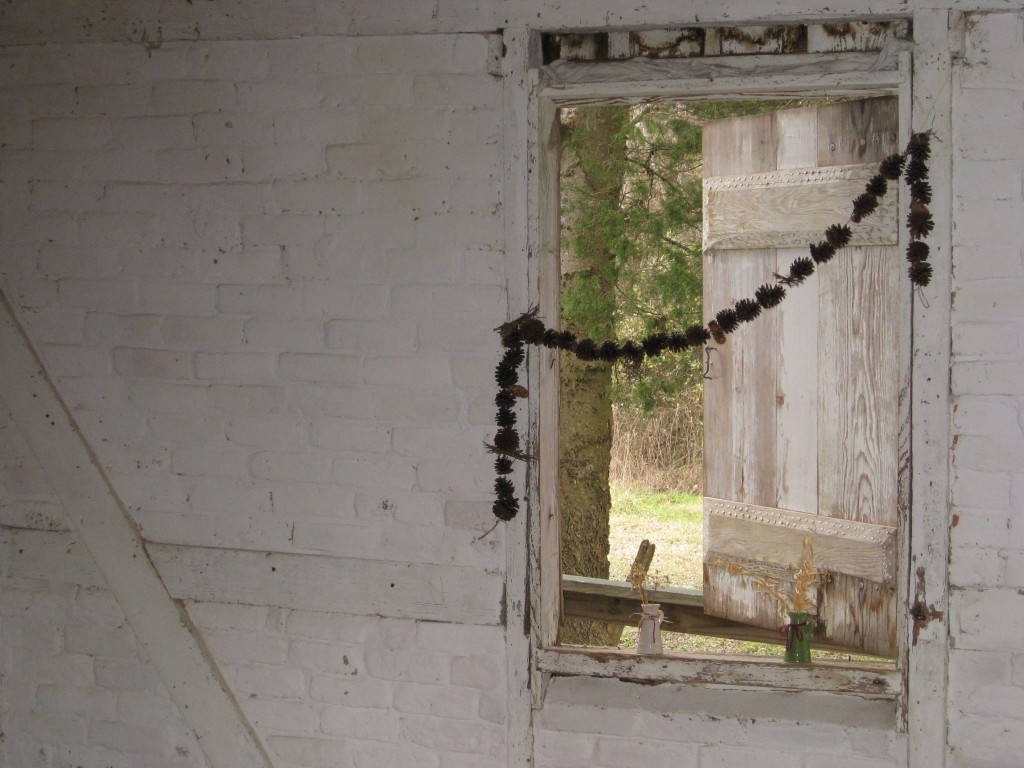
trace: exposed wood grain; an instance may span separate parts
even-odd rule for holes
[[[816,568],[895,583],[893,563],[896,529],[892,527],[864,524],[830,517],[783,510],[732,504],[715,506],[716,500],[705,499],[706,536],[705,547],[710,555],[732,556],[784,565],[800,563],[804,539],[809,539],[813,547],[814,563]]]
[[[172,596],[184,600],[275,606],[294,609],[490,625],[501,622],[502,575],[476,568],[302,555],[151,544],[146,548]]]
[[[901,677],[890,665],[846,662],[816,662],[812,665],[785,665],[781,659],[736,656],[640,657],[631,652],[606,649],[583,652],[569,648],[538,650],[538,665],[552,674],[607,677],[640,682],[760,688],[764,687],[785,691],[812,691],[846,693],[875,698],[895,698],[901,690]]]
[[[818,480],[821,510],[829,515],[895,527],[897,506],[898,424],[897,325],[891,309],[899,306],[899,291],[902,263],[896,247],[863,248],[843,250],[820,276],[822,306],[830,308],[819,313]]]
[[[819,241],[826,228],[849,215],[850,201],[863,192],[866,182],[877,173],[877,162],[856,165],[795,169],[745,175],[715,177],[704,181],[704,247],[713,249],[806,247],[807,243]],[[887,195],[875,213],[853,228],[852,245],[879,244],[896,244],[898,240],[896,196]]]

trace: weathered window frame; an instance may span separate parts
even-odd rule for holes
[[[619,104],[674,99],[798,96],[855,96],[898,95],[900,102],[902,143],[910,133],[909,55],[894,55],[881,67],[878,53],[816,54],[800,53],[653,61],[646,59],[586,64],[562,61],[533,71],[538,144],[535,156],[537,182],[535,248],[540,260],[536,283],[536,300],[544,317],[557,317],[559,214],[557,112],[560,107],[599,104]],[[557,504],[557,464],[544,458],[557,455],[558,355],[546,349],[540,355],[536,442],[540,459],[535,486],[542,521],[540,535],[540,641],[537,656],[540,671],[552,673],[576,673],[681,682],[712,679],[724,684],[844,691],[897,698],[902,692],[901,662],[895,669],[880,665],[824,664],[812,669],[784,668],[773,662],[740,658],[664,658],[653,664],[627,653],[561,648],[554,643],[563,597],[558,551]],[[898,663],[906,657],[906,642],[901,642]]]
[[[901,132],[910,131],[912,112],[930,121],[913,129],[931,128],[941,137],[931,164],[937,227],[931,238],[936,272],[928,302],[914,301],[911,340],[913,402],[909,451],[913,451],[911,508],[901,531],[902,552],[898,607],[902,617],[897,669],[884,675],[849,665],[816,664],[809,668],[783,669],[773,662],[701,657],[640,659],[627,654],[561,649],[554,646],[561,598],[553,467],[543,462],[528,471],[528,514],[511,526],[507,579],[510,630],[521,623],[522,633],[509,631],[509,675],[513,693],[541,706],[545,680],[552,675],[577,675],[713,686],[737,691],[767,689],[829,691],[895,702],[894,730],[909,731],[910,766],[940,765],[945,753],[940,723],[944,715],[948,628],[942,618],[947,599],[948,433],[950,191],[949,102],[950,52],[956,45],[956,33],[946,11],[919,11],[913,16],[915,72],[909,49],[899,53],[893,66],[878,69],[879,57],[861,54],[748,56],[741,60],[661,62],[613,81],[595,76],[599,67],[566,67],[557,80],[541,68],[540,34],[526,30],[505,30],[505,109],[510,116],[505,127],[507,247],[524,258],[522,272],[508,274],[512,307],[553,303],[551,268],[557,264],[557,167],[552,167],[556,107],[572,103],[626,103],[670,97],[820,94],[899,95]],[[557,422],[557,360],[545,349],[529,360],[530,438],[539,455],[552,455],[555,436],[546,426]]]

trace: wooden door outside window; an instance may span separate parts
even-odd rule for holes
[[[901,300],[903,263],[898,251],[897,184],[892,184],[880,210],[852,228],[854,241],[801,286],[791,288],[783,304],[742,327],[711,355],[711,379],[705,382],[705,478],[704,597],[707,614],[772,628],[783,622],[777,604],[758,588],[750,573],[786,574],[787,566],[799,564],[805,538],[813,544],[815,565],[830,575],[818,593],[821,636],[858,651],[887,656],[896,654],[896,595],[900,452],[906,421],[900,399],[906,395],[907,367],[900,353],[901,324],[909,321]],[[794,258],[808,255],[808,243],[820,241],[827,226],[848,221],[852,202],[885,156],[898,150],[897,99],[886,97],[714,121],[704,128],[704,303],[707,319],[787,271]]]

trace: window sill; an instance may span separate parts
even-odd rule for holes
[[[781,658],[743,656],[687,655],[637,656],[634,652],[614,649],[571,647],[539,649],[537,661],[539,671],[557,676],[581,676],[610,678],[646,684],[675,683],[699,686],[731,687],[795,692],[804,691],[850,694],[865,698],[898,699],[902,692],[902,674],[891,665],[863,662],[816,661],[809,665],[786,664]]]

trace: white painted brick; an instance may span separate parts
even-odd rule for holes
[[[214,650],[218,661],[226,665],[250,665],[261,664],[282,665],[287,661],[288,638],[256,634],[227,629],[211,629],[207,628],[203,630],[203,638]]]
[[[466,656],[457,656],[451,660],[451,668],[450,681],[453,685],[473,687],[485,691],[492,689],[503,676],[494,657],[472,656]]]
[[[300,292],[291,286],[281,285],[222,285],[217,287],[217,307],[221,312],[230,313],[257,314],[297,313],[301,307],[302,296]]]
[[[278,355],[271,353],[206,353],[200,352],[195,354],[195,378],[222,381],[240,380],[245,381],[257,379],[271,379],[276,375]]]
[[[177,707],[167,694],[162,690],[158,693],[134,690],[135,691],[122,691],[117,694],[117,718],[120,722],[144,725],[151,725],[159,723],[173,722],[178,715]]]
[[[987,548],[987,549],[954,545],[956,549],[950,556],[949,583],[961,587],[981,587],[1005,584],[1006,558],[1003,550]]]
[[[392,699],[392,684],[383,681],[371,679],[365,676],[349,676],[341,677],[314,675],[310,683],[310,696],[313,700],[329,704],[346,705],[351,707],[385,709],[390,706]]]
[[[491,724],[478,721],[459,721],[423,715],[403,715],[400,719],[399,731],[402,739],[437,751],[479,754],[497,756],[504,746],[503,730]]]
[[[275,509],[283,516],[296,521],[303,520],[313,521],[317,518],[335,520],[350,520],[354,517],[353,502],[353,490],[325,484],[279,483],[267,482],[263,484],[274,494]]]
[[[213,445],[222,446],[224,442],[224,424],[221,418],[210,413],[183,413],[156,414],[148,419],[147,424],[154,437],[174,443],[189,443],[198,449],[204,445]],[[218,463],[213,466],[222,466]]]
[[[240,149],[229,147],[211,147],[157,150],[153,154],[153,163],[157,171],[149,173],[124,173],[114,178],[143,181],[162,180],[168,183],[188,184],[211,183],[234,180],[240,176],[243,166]]]
[[[356,320],[330,320],[325,327],[327,348],[349,352],[360,352],[369,353],[380,350],[386,350],[393,353],[412,352],[416,347],[416,324],[409,322],[375,322]]]
[[[273,503],[268,490],[254,487],[245,481],[228,482],[219,479],[215,480],[201,478],[196,480],[190,495],[189,504],[193,510],[223,515],[238,515],[266,513],[273,509]]]
[[[332,460],[329,456],[306,453],[263,452],[255,455],[252,460],[251,471],[254,478],[286,482],[305,482],[312,483],[324,481],[330,474],[332,466]]]
[[[105,196],[105,190],[102,184],[95,182],[78,181],[74,183],[43,180],[29,183],[29,210],[45,212],[68,212],[97,210],[102,206]]]
[[[373,413],[375,417],[390,423],[410,422],[435,424],[454,421],[460,410],[459,398],[451,390],[441,391],[395,390],[389,388],[376,393]]]
[[[1024,597],[1017,589],[993,589],[979,590],[959,590],[952,593],[950,600],[951,634],[955,648],[970,650],[1021,651],[1024,634]]]
[[[1008,549],[1000,550],[1000,556],[1005,560],[1006,564],[1005,577],[1003,582],[1005,586],[1015,588],[1019,590],[1024,589],[1024,546],[1016,549]],[[1020,538],[1019,534],[1016,538]],[[1017,528],[1020,528],[1019,523]]]
[[[214,383],[208,387],[209,402],[213,407],[238,413],[249,412],[257,412],[270,413],[283,411],[287,403],[287,390],[284,386],[251,384],[224,384]]]
[[[247,698],[240,702],[243,710],[257,731],[272,733],[280,733],[306,735],[312,736],[318,731],[318,717],[316,711],[304,701],[294,701],[274,699],[270,700]]]
[[[1024,742],[1024,721],[1004,717],[992,718],[979,717],[959,712],[949,721],[948,743],[955,758],[959,760],[961,765],[974,766],[1012,766],[1019,763],[1019,745]]]
[[[952,337],[952,345],[953,355],[959,359],[994,359],[999,357],[1020,356],[1021,348],[1021,329],[1022,323],[1018,321],[991,323],[959,323],[955,326]]]
[[[290,667],[275,667],[262,664],[237,667],[233,669],[233,681],[242,695],[278,699],[302,699],[307,693],[306,675],[303,670]]]
[[[239,414],[232,417],[227,426],[227,436],[230,442],[240,445],[269,449],[275,448],[288,449],[301,447],[306,441],[307,427],[304,421],[294,416],[283,414],[257,414]]]
[[[211,348],[236,348],[244,342],[243,319],[236,316],[217,315],[208,317],[174,316],[163,317],[160,326],[160,339],[165,343],[176,346]],[[204,366],[211,361],[206,353],[198,353],[196,358],[197,374],[201,378],[209,378],[198,373],[200,355],[205,355]]]
[[[335,458],[331,473],[331,481],[340,485],[359,488],[375,486],[384,489],[411,490],[419,475],[417,468],[406,458],[355,453]]]
[[[338,316],[354,319],[380,317],[387,312],[388,288],[383,284],[350,287],[335,285],[314,285],[306,285],[303,290],[303,306],[307,313]]]
[[[632,761],[637,761],[641,764],[652,765],[697,766],[698,745],[683,744],[650,740],[599,738],[596,742],[596,746],[593,764],[601,766],[619,766],[628,764]]]
[[[388,710],[348,707],[327,705],[323,709],[321,716],[320,727],[323,733],[332,736],[342,736],[354,739],[378,741],[391,743],[395,741],[398,734],[398,718],[396,714]]]
[[[209,285],[198,285],[193,282],[186,282],[142,279],[138,285],[138,307],[141,312],[182,315],[212,315],[216,305],[216,289]]]
[[[116,121],[112,127],[113,138],[120,146],[151,147],[160,149],[189,147],[194,145],[193,120],[186,116],[153,116],[128,118]]]
[[[459,720],[470,720],[476,718],[479,707],[479,694],[468,689],[437,685],[425,685],[413,683],[399,683],[395,686],[393,705],[398,712],[431,715]]]
[[[246,321],[244,327],[244,339],[246,344],[256,349],[271,349],[293,351],[322,351],[324,347],[324,322],[318,319],[293,319],[270,317],[255,317]]]
[[[292,530],[291,541],[295,548],[306,551],[331,554],[336,556],[355,557],[365,557],[369,552],[379,557],[382,533],[378,530],[364,526],[345,525],[336,519],[323,519],[309,518],[296,521]]]
[[[33,339],[38,343],[50,343],[68,345],[81,342],[84,338],[85,312],[81,309],[53,306],[36,309],[30,318],[24,318],[27,327]]]
[[[112,370],[111,357],[107,349],[100,347],[47,344],[42,346],[42,352],[48,372],[57,377],[81,377],[100,378],[109,376]],[[118,359],[116,353],[113,362],[113,369],[118,369]]]
[[[122,376],[167,379],[184,380],[192,378],[191,362],[187,353],[178,351],[132,347],[115,347],[113,351],[114,370]]]
[[[362,377],[362,367],[360,358],[356,355],[336,354],[286,353],[280,355],[278,366],[281,377],[285,379],[318,384],[349,385],[359,383]]]
[[[453,283],[458,281],[458,267],[460,260],[458,251],[453,248],[394,248],[386,247],[366,263],[365,273],[368,279],[386,281],[403,281]],[[434,215],[429,216],[433,219],[439,218]]]
[[[190,80],[178,82],[158,82],[153,85],[153,113],[166,115],[220,112],[235,105],[237,89],[231,81],[212,81]]]
[[[312,426],[312,444],[318,447],[336,450],[383,452],[391,445],[391,430],[370,420],[332,417],[322,417],[315,420]]]
[[[240,42],[227,40],[214,43],[201,43],[188,46],[185,52],[189,71],[206,79],[247,81],[264,79],[269,71],[268,55],[265,49],[250,42]]]
[[[358,674],[356,665],[360,662],[359,649],[355,646],[351,646],[334,642],[320,642],[305,640],[293,640],[289,647],[289,660],[302,668],[333,675]]]
[[[1005,546],[1008,540],[1011,524],[1010,520],[1005,512],[989,514],[976,510],[960,508],[955,523],[951,529],[952,548],[965,547],[996,547]]]
[[[199,626],[222,629],[235,630],[242,632],[257,632],[263,628],[266,622],[268,608],[260,606],[239,605],[224,603],[186,602],[186,606],[190,615]]]
[[[349,759],[350,746],[347,741],[321,738],[309,738],[289,736],[271,736],[268,740],[271,751],[285,763],[303,766],[307,768],[336,768],[350,764]]]
[[[377,742],[361,742],[353,743],[352,750],[353,768],[380,768],[380,766],[416,766],[416,768],[436,768],[440,765],[438,754],[433,750],[410,744],[392,744]],[[480,755],[473,755],[474,759],[479,759]]]
[[[96,659],[94,663],[95,684],[110,691],[147,691],[153,693],[163,690],[163,685],[154,667],[148,664],[132,661],[101,659]]]
[[[159,315],[129,315],[109,314],[102,312],[87,312],[85,316],[85,338],[93,342],[142,345],[153,344],[159,340],[159,331],[162,319]]]

